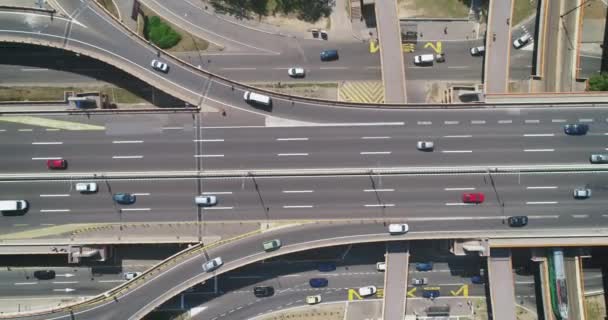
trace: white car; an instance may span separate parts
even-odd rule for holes
[[[321,295],[314,295],[310,296],[307,296],[306,299],[306,303],[311,305],[313,304],[317,304],[321,302],[322,300]]]
[[[358,289],[359,295],[363,297],[368,296],[370,296],[376,293],[377,292],[377,288],[374,286],[366,286]]]
[[[124,275],[124,279],[128,281],[129,280],[131,280],[137,277],[143,273],[140,272],[125,272]]]
[[[485,46],[480,46],[476,47],[470,48],[470,54],[473,56],[483,56],[485,53]]]
[[[384,262],[377,262],[376,267],[377,271],[386,271],[386,263]]]
[[[519,49],[523,47],[531,40],[531,36],[527,33],[521,36],[513,42],[513,45],[515,49]]]
[[[305,77],[305,71],[303,68],[299,67],[292,67],[288,69],[288,75],[292,77],[302,78]]]
[[[206,196],[199,196],[195,197],[195,203],[200,206],[207,207],[213,206],[217,204],[217,197],[213,195],[210,195]]]
[[[217,257],[213,259],[208,261],[202,265],[203,270],[206,272],[211,272],[215,270],[220,267],[223,263],[221,257]]]
[[[92,182],[84,182],[82,183],[77,183],[75,187],[75,188],[78,192],[85,193],[94,193],[98,191],[98,187],[96,183]]]
[[[151,63],[151,67],[156,70],[159,71],[166,73],[167,73],[169,69],[168,64],[157,60],[152,60]]]
[[[434,147],[434,143],[431,141],[418,141],[417,144],[417,149],[421,151],[433,151]]]
[[[582,187],[580,188],[575,188],[573,192],[573,195],[575,199],[585,199],[590,197],[591,195],[591,189]]]
[[[408,232],[409,231],[409,227],[408,224],[390,224],[388,228],[390,234],[403,234]]]
[[[608,154],[592,154],[590,157],[590,162],[593,163],[608,163]]]

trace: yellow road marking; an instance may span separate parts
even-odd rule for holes
[[[104,126],[93,125],[89,124],[67,121],[44,118],[27,116],[0,116],[0,121],[15,123],[17,123],[34,126],[59,129],[74,131],[91,130],[89,131],[98,130],[105,130]]]
[[[432,42],[427,42],[424,46],[424,48],[426,48],[430,47],[438,54],[442,53],[442,43],[441,41],[437,41],[434,45]]]

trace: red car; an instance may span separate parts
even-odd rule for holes
[[[58,170],[66,169],[67,167],[67,160],[63,159],[55,159],[53,160],[47,160],[47,168],[52,170],[55,169],[60,169]]]
[[[473,203],[478,204],[484,202],[485,198],[484,194],[482,193],[464,193],[462,196],[462,202],[465,203]]]

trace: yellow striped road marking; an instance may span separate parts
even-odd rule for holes
[[[66,130],[74,131],[91,130],[105,130],[104,126],[93,125],[89,124],[67,121],[36,117],[26,116],[0,116],[0,121],[23,124],[27,125]]]

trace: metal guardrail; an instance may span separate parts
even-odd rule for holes
[[[528,166],[483,166],[461,167],[400,167],[378,168],[322,169],[278,169],[226,170],[180,171],[156,171],[134,172],[102,172],[64,173],[0,174],[0,180],[5,181],[20,180],[71,181],[81,179],[93,180],[122,179],[161,179],[184,178],[224,177],[229,178],[285,176],[303,176],[368,175],[398,174],[407,175],[459,174],[485,174],[489,173],[504,174],[531,173],[544,174],[551,173],[586,172],[608,172],[608,165],[590,165],[550,165]]]

